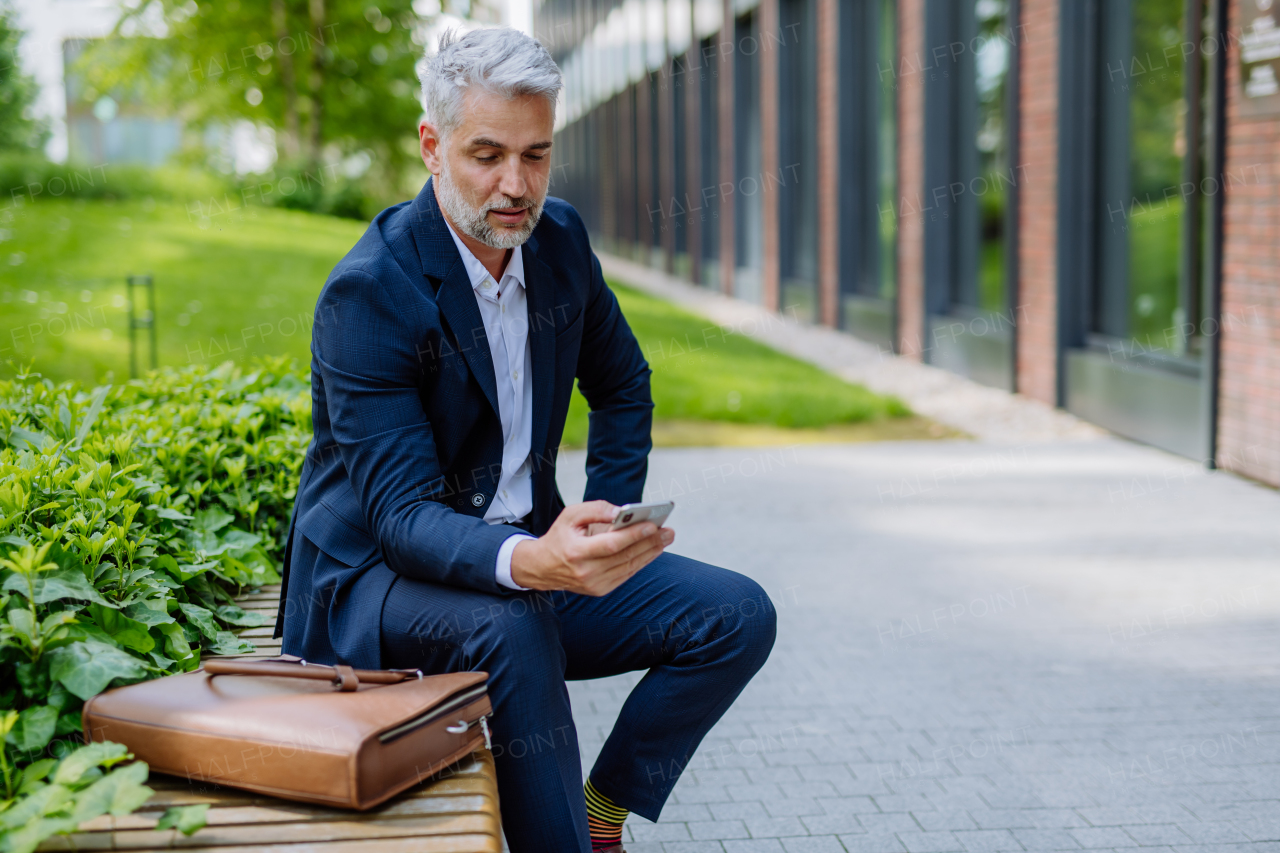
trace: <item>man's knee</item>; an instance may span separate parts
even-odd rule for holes
[[[730,637],[735,655],[759,668],[768,657],[776,638],[776,609],[770,597],[756,581],[735,572],[724,570],[724,575],[717,579],[715,596],[704,602],[700,620],[712,627],[713,633]]]
[[[768,656],[776,640],[777,626],[777,612],[773,602],[763,588],[755,581],[743,575],[737,575],[738,580],[732,587],[736,600],[737,619],[734,628],[745,653],[754,656],[760,666]]]
[[[469,645],[474,655],[502,660],[519,666],[522,661],[547,661],[561,657],[560,629],[558,617],[547,594],[530,593],[493,599],[472,609],[468,616],[470,631]]]

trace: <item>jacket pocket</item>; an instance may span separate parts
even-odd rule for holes
[[[322,503],[318,503],[297,519],[297,530],[315,545],[319,550],[343,564],[352,567],[359,567],[375,560],[380,553],[369,534],[356,529],[336,515]]]
[[[584,321],[585,311],[580,311],[574,320],[563,329],[557,332],[555,338],[555,349],[557,353],[574,342],[580,340]]]

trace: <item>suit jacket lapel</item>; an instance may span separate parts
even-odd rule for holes
[[[431,177],[413,202],[414,210],[411,227],[425,276],[442,281],[435,295],[436,303],[454,334],[459,348],[495,414],[499,413],[494,366],[483,322],[469,277],[437,203]]]
[[[525,272],[525,284],[532,372],[533,405],[532,410],[531,451],[537,460],[547,439],[555,384],[555,308],[554,279],[550,269],[537,256],[537,241],[532,236],[522,247]],[[542,469],[535,465],[535,475]]]
[[[459,348],[495,414],[499,413],[495,373],[492,356],[483,321],[472,285],[460,257],[444,279],[436,296],[436,302],[454,334]]]

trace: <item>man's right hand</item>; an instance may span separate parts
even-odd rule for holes
[[[520,586],[537,590],[561,590],[601,597],[616,588],[659,556],[674,540],[674,531],[645,521],[616,531],[610,530],[590,536],[591,525],[611,523],[616,507],[607,501],[599,500],[575,505],[562,511],[546,534],[537,539],[527,539],[516,545],[512,555],[512,580]]]

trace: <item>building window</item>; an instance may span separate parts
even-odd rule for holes
[[[818,224],[817,179],[817,95],[816,12],[814,0],[779,0],[780,28],[779,40],[768,47],[779,51],[779,175],[769,175],[765,183],[779,192],[780,310],[810,322],[817,318],[817,246]]]
[[[926,84],[925,178],[926,306],[928,314],[925,351],[930,362],[994,387],[1014,388],[1013,350],[1016,313],[1013,302],[1016,278],[1015,205],[1019,174],[1013,154],[1016,141],[1016,0],[929,0],[926,10],[927,56],[934,64]]]
[[[895,337],[896,258],[897,244],[897,45],[896,0],[851,0],[839,6],[838,100],[839,104],[839,207],[842,225],[839,241],[840,326],[858,337],[891,348]]]
[[[1224,7],[1220,0],[1079,0],[1063,17],[1060,140],[1059,282],[1060,400],[1072,412],[1124,434],[1197,459],[1213,455],[1213,421],[1211,397],[1212,341],[1202,336],[1219,275],[1216,235],[1220,233],[1221,141]]]
[[[721,65],[714,37],[704,39],[701,43],[699,83],[700,87],[699,115],[700,178],[697,185],[699,197],[694,202],[701,207],[701,242],[700,253],[702,268],[700,282],[704,285],[718,290],[720,286],[719,259],[720,235],[719,221],[720,199],[718,170],[720,137],[719,132],[719,73]]]
[[[735,202],[735,256],[734,296],[756,303],[762,302],[761,275],[763,256],[762,195],[764,191],[762,168],[760,101],[760,53],[762,48],[756,12],[735,19],[735,37],[734,78],[734,158],[736,178],[733,194]]]

